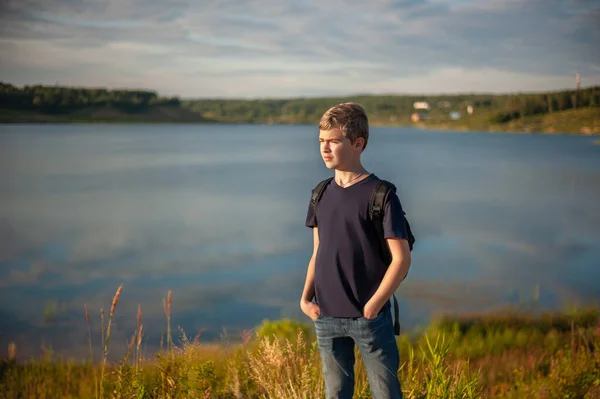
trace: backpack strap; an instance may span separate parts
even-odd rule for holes
[[[333,178],[334,177],[330,177],[318,183],[318,184],[312,191],[311,199],[311,203],[313,208],[313,213],[316,218],[317,210],[317,205],[321,198],[325,188]]]
[[[391,254],[386,240],[385,240],[383,228],[383,220],[385,211],[385,207],[390,191],[397,189],[393,184],[384,180],[380,180],[377,184],[373,191],[370,199],[368,212],[370,220],[373,221],[379,240],[381,255],[387,265],[391,262]],[[398,301],[394,293],[393,297],[394,305],[394,332],[398,337],[400,334],[399,311]]]
[[[388,264],[391,262],[391,254],[386,240],[385,240],[383,228],[383,222],[385,210],[385,204],[391,190],[395,190],[395,187],[392,183],[382,180],[377,183],[377,184],[372,193],[369,205],[369,211],[368,209],[369,218],[374,224],[379,239],[381,255],[385,263]]]
[[[401,335],[400,334],[399,312],[399,308],[397,299],[395,295],[393,295],[394,305],[394,334],[397,336]]]
[[[381,243],[381,248],[383,259],[387,263],[391,262],[391,255],[383,233],[383,227],[382,223],[384,218],[385,204],[391,190],[396,190],[396,186],[389,182],[383,180],[378,183],[373,191],[369,205],[369,219],[375,222],[375,227]],[[405,215],[402,215],[407,233],[407,239],[410,251],[413,250],[415,239],[409,222]]]

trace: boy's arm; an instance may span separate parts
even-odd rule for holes
[[[411,262],[411,254],[407,239],[396,239],[388,238],[387,240],[390,250],[392,256],[392,260],[377,290],[365,306],[364,311],[364,317],[370,319],[375,318],[381,309],[393,294],[407,275]]]
[[[305,283],[300,303],[302,311],[309,317],[314,320],[317,318],[320,313],[319,306],[312,302],[312,300],[315,294],[314,284],[315,264],[316,256],[319,244],[318,227],[313,227],[313,239],[314,243],[313,248],[313,253],[308,264],[308,266]]]

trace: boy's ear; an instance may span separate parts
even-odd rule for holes
[[[365,141],[364,138],[360,137],[356,139],[354,145],[357,148],[361,148],[361,150],[364,146]]]

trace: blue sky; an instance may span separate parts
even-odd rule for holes
[[[168,1],[148,0],[3,0],[0,4],[0,80],[18,85],[42,83],[81,86],[152,89],[164,95],[177,95],[183,97],[231,97],[246,98],[342,95],[357,93],[434,93],[543,91],[575,87],[575,72],[581,72],[583,86],[600,85],[600,0],[411,0],[331,1],[243,0]]]

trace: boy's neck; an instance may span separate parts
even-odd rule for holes
[[[350,185],[354,184],[363,179],[369,175],[369,173],[361,164],[357,164],[343,169],[335,169],[335,179],[338,184],[343,187],[347,184]]]

